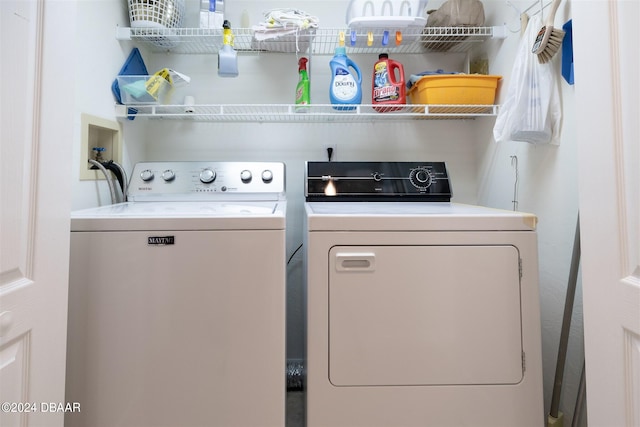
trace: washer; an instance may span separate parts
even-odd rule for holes
[[[520,426],[544,426],[536,223],[535,215],[450,203],[451,187],[444,162],[308,162],[305,180],[307,305],[307,427]]]
[[[135,165],[128,191],[129,202],[74,212],[71,219],[71,248],[67,380],[67,401],[80,403],[82,411],[67,415],[65,426],[155,426],[239,426],[285,426],[285,171],[283,163],[225,162],[148,162]]]

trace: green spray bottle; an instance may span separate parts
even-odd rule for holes
[[[307,68],[308,58],[304,57],[301,57],[298,62],[299,66],[299,80],[296,89],[296,98],[295,96],[296,111],[301,112],[308,111],[310,102],[310,83]]]

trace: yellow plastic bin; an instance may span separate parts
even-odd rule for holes
[[[449,74],[451,75],[430,75],[424,76],[417,81],[407,93],[412,104],[469,105],[489,105],[494,104],[498,82],[503,77],[496,75],[489,75]]]

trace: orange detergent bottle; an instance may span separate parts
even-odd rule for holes
[[[404,75],[404,69],[401,63],[388,58],[388,54],[382,52],[374,66],[372,81],[372,100],[373,108],[378,112],[384,112],[398,110],[402,108],[400,105],[406,104],[406,89]]]

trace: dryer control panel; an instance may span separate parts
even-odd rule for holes
[[[219,200],[285,200],[285,164],[278,162],[223,162],[185,161],[183,162],[142,162],[135,165],[128,187],[127,195],[129,201],[196,201]]]
[[[449,202],[452,195],[451,186],[445,163],[441,162],[307,162],[305,182],[305,196],[307,201],[420,201]]]

